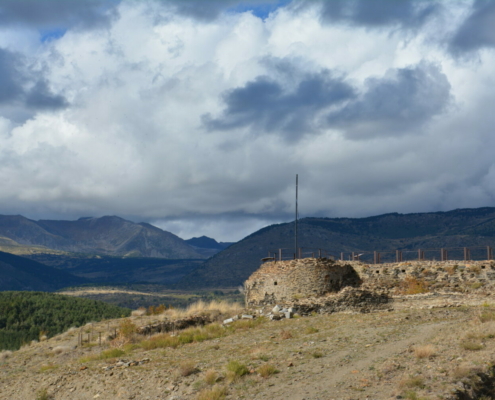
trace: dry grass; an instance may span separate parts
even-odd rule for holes
[[[414,353],[416,357],[416,358],[421,359],[434,357],[436,353],[436,349],[433,345],[429,344],[428,345],[424,345],[415,347],[414,349]]]
[[[403,388],[423,388],[425,387],[424,383],[424,379],[421,377],[410,377],[400,381],[399,385]]]
[[[463,340],[462,340],[460,345],[462,349],[472,351],[477,351],[483,349],[484,346],[478,341],[473,340],[469,339],[465,339]]]
[[[270,377],[270,376],[275,374],[279,372],[273,365],[269,364],[263,364],[263,365],[259,367],[257,371],[261,377],[266,378]]]
[[[282,340],[285,340],[293,338],[291,331],[287,330],[283,330],[280,332],[280,336]]]
[[[223,386],[219,386],[217,385],[212,388],[208,388],[204,389],[197,395],[196,399],[199,400],[224,400],[227,394],[227,388]]]
[[[465,365],[463,365],[456,367],[451,373],[451,375],[454,381],[458,381],[462,379],[466,378],[470,376],[472,372],[471,368]]]
[[[180,376],[185,377],[189,376],[197,372],[198,372],[198,370],[194,363],[191,361],[185,361],[180,364],[178,371]]]
[[[411,295],[425,293],[429,292],[428,283],[425,281],[411,276],[407,276],[400,284],[396,291],[400,294],[407,295]]]
[[[121,357],[127,353],[123,350],[118,348],[112,348],[104,351],[98,354],[95,354],[80,358],[78,362],[84,363],[99,360],[103,360]]]
[[[458,267],[457,265],[452,265],[454,266],[449,266],[445,267],[446,272],[450,275],[454,275],[457,271]]]
[[[233,303],[225,301],[212,301],[208,303],[203,301],[199,301],[192,304],[185,309],[169,309],[165,311],[163,315],[168,318],[173,319],[178,319],[187,317],[193,315],[197,315],[214,313],[227,314],[232,315],[237,314],[241,312],[243,308],[239,303]]]
[[[4,361],[10,357],[11,357],[12,353],[12,351],[8,350],[4,350],[0,352],[0,361]]]
[[[204,379],[205,383],[211,386],[212,385],[216,383],[218,379],[218,374],[215,370],[211,369],[205,372]]]
[[[305,333],[308,334],[318,333],[319,331],[318,329],[313,327],[314,326],[308,326],[307,328],[306,326]]]
[[[70,346],[64,346],[60,345],[53,348],[52,351],[55,354],[60,354],[68,352],[72,349]]]

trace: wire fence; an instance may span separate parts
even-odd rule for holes
[[[390,263],[408,261],[434,261],[463,260],[461,261],[493,260],[493,248],[490,246],[473,246],[469,247],[431,248],[411,250],[403,249],[392,251],[374,251],[352,252],[341,252],[339,255],[333,254],[328,250],[320,248],[313,248],[301,247],[294,251],[294,248],[280,248],[276,250],[272,250],[268,252],[268,257],[262,259],[262,262],[273,261],[279,261],[309,258],[326,258],[334,260],[338,259],[344,261],[360,261],[371,264]]]

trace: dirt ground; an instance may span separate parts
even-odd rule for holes
[[[224,392],[226,399],[322,400],[423,399],[451,399],[456,391],[467,387],[476,380],[475,374],[487,370],[495,359],[495,298],[460,295],[438,296],[415,295],[396,298],[389,310],[365,314],[345,314],[319,315],[244,325],[222,337],[168,348],[145,350],[137,345],[125,347],[126,353],[118,357],[99,360],[88,359],[110,348],[108,343],[99,344],[99,331],[104,336],[119,325],[119,320],[107,321],[72,330],[45,341],[32,344],[12,353],[0,352],[0,398],[16,400],[41,399],[167,399],[171,400],[208,399],[221,399]],[[226,370],[230,360],[247,366],[249,373],[237,378]],[[92,343],[78,345],[79,334],[92,339]],[[151,322],[145,317],[133,317],[136,324],[143,325]],[[272,372],[265,378],[259,374],[263,366]],[[120,365],[134,360],[136,365]],[[218,389],[216,397],[212,387]]]

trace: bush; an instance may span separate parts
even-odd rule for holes
[[[286,340],[291,338],[293,337],[292,333],[288,330],[283,330],[280,332],[280,336],[282,340]]]
[[[249,373],[249,370],[245,364],[239,363],[241,362],[234,360],[230,360],[226,367],[227,371],[232,372],[235,376],[240,377],[241,377]]]
[[[414,388],[414,387],[421,388],[421,389],[425,387],[423,378],[421,377],[411,377],[401,381],[400,384],[401,387]]]
[[[433,357],[436,353],[436,351],[435,347],[429,344],[427,345],[419,346],[415,347],[414,352],[416,357],[420,359]]]
[[[269,364],[263,364],[265,365],[260,366],[257,371],[260,375],[261,377],[266,378],[279,372],[273,365]]]
[[[400,294],[409,295],[425,293],[429,292],[428,283],[424,281],[411,276],[407,276],[400,284],[398,288],[398,291]]]
[[[198,400],[224,400],[227,394],[227,388],[223,386],[214,386],[213,388],[209,389],[204,389],[198,394],[197,399]]]
[[[311,326],[307,326],[309,327],[306,327],[305,332],[306,334],[310,334],[317,333],[320,331],[318,329]]]
[[[480,343],[479,342],[467,339],[466,339],[461,342],[461,346],[464,350],[475,351],[481,350],[483,347],[484,346]]]
[[[180,364],[179,368],[179,372],[180,376],[185,377],[189,376],[197,372],[198,372],[198,370],[195,365],[192,361],[185,361]]]
[[[216,383],[218,378],[218,375],[216,371],[212,369],[206,371],[204,378],[205,383],[209,384],[207,385],[212,385]]]

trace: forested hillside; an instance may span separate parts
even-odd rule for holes
[[[130,309],[123,308],[97,301],[49,293],[37,292],[0,292],[0,349],[17,349],[24,343],[39,339],[43,335],[49,337],[73,327],[78,327],[92,321],[99,321],[103,319],[130,316]]]

